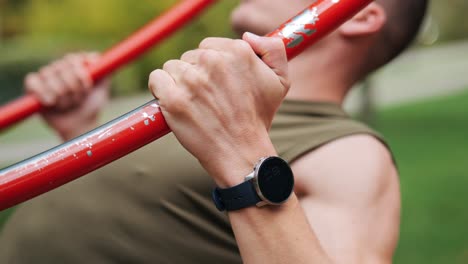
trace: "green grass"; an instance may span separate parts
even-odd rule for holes
[[[394,263],[429,264],[446,264],[468,263],[468,106],[468,91],[454,96],[395,107],[378,112],[375,127],[385,135],[393,149],[399,166],[401,177],[403,205],[401,235],[399,246]],[[0,226],[6,218],[10,211],[0,215]]]
[[[395,263],[468,263],[468,110],[468,91],[458,95],[384,110],[378,113],[375,125],[387,138],[394,152],[399,166],[401,178],[403,206],[400,244],[396,256]]]
[[[5,211],[0,213],[0,227],[2,227],[6,221],[13,211],[15,209],[9,209]]]

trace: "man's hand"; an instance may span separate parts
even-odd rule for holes
[[[25,80],[24,84],[26,92],[32,94],[40,100],[45,109],[42,113],[43,119],[65,140],[69,140],[96,127],[98,114],[108,99],[109,89],[109,82],[104,81],[94,87],[92,82],[86,70],[86,64],[92,63],[98,59],[99,55],[95,53],[78,53],[76,54],[70,54],[42,68],[37,72],[28,74]]]
[[[167,62],[161,70],[156,70],[150,75],[149,88],[158,100],[166,120],[180,142],[196,157],[215,180],[219,186],[224,187],[236,185],[243,181],[243,177],[251,171],[255,162],[263,156],[276,154],[268,135],[273,118],[289,88],[287,59],[283,42],[279,39],[260,37],[248,33],[243,36],[243,40],[237,40],[218,38],[210,38],[203,40],[198,49],[187,52],[180,59]]]
[[[167,62],[162,70],[155,71],[150,75],[149,88],[160,103],[165,119],[182,145],[196,157],[221,188],[231,187],[241,183],[259,158],[277,154],[272,144],[268,134],[274,116],[289,88],[287,60],[283,42],[279,39],[266,38],[245,34],[242,40],[237,40],[214,38],[205,39],[200,45],[199,49],[185,53],[180,60]],[[254,207],[229,212],[229,217],[244,264],[246,263],[330,263],[319,244],[294,193],[288,201],[279,207],[267,206],[261,209]]]

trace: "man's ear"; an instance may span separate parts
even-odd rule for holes
[[[387,16],[385,11],[382,6],[376,3],[372,3],[356,15],[350,20],[341,26],[338,30],[343,36],[348,37],[359,37],[374,34],[378,32],[382,29],[385,24],[387,20]]]

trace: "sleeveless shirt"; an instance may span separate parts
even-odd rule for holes
[[[214,183],[194,158],[171,135],[157,141],[83,178],[22,205],[10,219],[0,237],[0,263],[166,263],[242,263],[235,240],[226,214],[216,210],[211,200],[211,193]],[[365,125],[352,119],[337,105],[329,103],[316,103],[296,101],[285,101],[275,117],[270,135],[279,155],[289,162],[336,139],[355,134],[369,134],[384,142],[381,136]]]

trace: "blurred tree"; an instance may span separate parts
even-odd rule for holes
[[[5,38],[14,36],[21,33],[24,28],[24,22],[22,18],[22,8],[27,4],[27,0],[0,0],[0,16],[2,20],[0,26],[0,37]]]
[[[104,50],[125,37],[159,14],[160,14],[179,1],[175,0],[156,1],[152,0],[131,1],[127,0],[101,0],[97,1],[83,0],[0,0],[0,36],[3,40],[3,44],[0,48],[0,68],[13,68],[2,64],[31,59],[38,58],[32,65],[36,66],[38,62],[47,61],[66,52],[81,50]],[[236,5],[238,1],[220,1],[217,5],[199,19],[134,64],[126,68],[125,72],[117,75],[116,88],[117,93],[129,93],[139,89],[145,89],[147,76],[152,69],[159,67],[167,60],[179,57],[184,51],[195,47],[202,38],[208,36],[234,36],[228,26],[230,10]],[[433,23],[440,29],[439,42],[449,41],[463,38],[468,36],[468,18],[465,13],[468,8],[468,0],[449,0],[447,1],[432,1],[431,8]],[[17,87],[21,86],[20,79],[13,86]]]
[[[0,0],[10,23],[8,32],[16,32],[7,34],[9,46],[4,53],[4,57],[10,57],[10,63],[15,60],[19,53],[33,54],[38,53],[48,54],[53,57],[59,56],[65,52],[81,50],[104,50],[121,40],[178,2],[177,0],[158,1],[148,0],[141,0],[137,2],[128,0],[102,0],[98,1],[80,0],[26,0],[16,1]],[[117,75],[116,88],[117,93],[129,93],[139,89],[146,89],[147,77],[150,71],[161,66],[167,60],[179,57],[185,51],[195,47],[203,37],[212,36],[233,36],[228,24],[230,10],[236,5],[237,1],[220,1],[216,6],[211,8],[208,12],[171,38],[152,52],[145,56],[122,73]],[[15,19],[21,17],[21,21]]]
[[[468,16],[465,15],[468,9],[468,0],[448,0],[446,1],[431,1],[431,13],[433,18],[437,23],[440,30],[440,41],[443,42],[462,39],[468,37]]]

